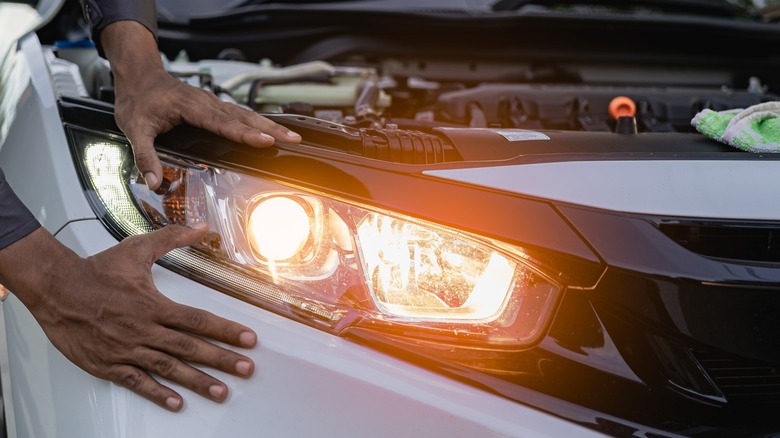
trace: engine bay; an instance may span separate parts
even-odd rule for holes
[[[742,90],[727,87],[699,87],[573,84],[511,81],[479,81],[478,74],[471,80],[459,77],[443,78],[446,67],[441,64],[432,79],[419,73],[420,65],[415,66],[418,75],[409,75],[408,63],[388,59],[377,66],[338,65],[321,60],[288,66],[276,66],[268,58],[256,63],[231,60],[204,60],[190,62],[182,51],[177,58],[165,63],[169,72],[194,86],[209,90],[224,100],[245,106],[263,114],[292,114],[310,117],[355,128],[388,128],[417,129],[447,126],[456,127],[615,132],[620,115],[635,118],[636,132],[694,132],[690,122],[694,115],[705,108],[717,111],[747,107],[779,98],[767,90],[758,77],[751,77]],[[111,84],[96,83],[87,91],[94,97],[111,98]],[[472,70],[481,70],[473,62]]]
[[[389,125],[409,129],[443,126],[483,128],[530,129],[613,132],[617,129],[617,119],[622,115],[636,118],[637,132],[693,132],[690,122],[694,115],[705,108],[717,111],[747,107],[778,98],[762,85],[760,78],[751,77],[744,89],[738,90],[726,87],[618,86],[579,84],[468,81],[457,78],[432,79],[424,76],[411,76],[402,71],[403,61],[387,60],[377,67],[335,65],[322,60],[285,67],[276,67],[268,59],[256,64],[237,61],[207,60],[193,63],[180,59],[168,64],[170,72],[196,86],[211,90],[222,98],[248,107],[265,114],[297,114],[357,128],[385,128]]]
[[[454,161],[482,161],[517,157],[519,153],[532,154],[600,152],[724,152],[722,144],[687,135],[695,132],[690,119],[705,108],[719,111],[747,107],[779,98],[757,77],[751,77],[743,89],[711,86],[635,85],[573,82],[561,83],[561,72],[541,72],[527,80],[488,80],[505,74],[498,67],[441,63],[428,66],[389,58],[375,65],[314,61],[282,67],[265,58],[257,63],[231,59],[211,59],[190,61],[182,50],[172,61],[162,55],[165,67],[174,77],[215,94],[221,99],[254,110],[302,134],[305,144],[392,162],[426,164]],[[114,92],[109,64],[91,47],[54,47],[46,53],[59,91],[64,96],[96,99],[113,104]],[[517,130],[556,132],[550,142],[524,142],[521,151],[516,143]],[[624,134],[655,134],[648,137],[640,135],[628,141]],[[237,55],[229,50],[225,58]],[[509,142],[493,141],[503,137]]]
[[[556,131],[556,138],[544,145],[544,152],[613,152],[641,146],[645,152],[663,151],[673,137],[677,151],[697,143],[698,151],[726,151],[711,141],[706,146],[699,136],[678,137],[696,132],[690,121],[703,109],[718,111],[742,108],[780,99],[774,58],[758,51],[759,42],[775,35],[762,25],[717,17],[675,16],[642,9],[573,11],[553,8],[481,15],[441,10],[405,14],[373,13],[348,6],[312,6],[300,9],[271,6],[212,17],[190,19],[187,25],[161,21],[158,39],[164,66],[172,75],[228,101],[260,113],[302,134],[307,144],[383,159],[382,150],[411,148],[416,156],[399,162],[428,163],[466,159],[503,159],[517,156],[517,151],[485,151],[486,138],[474,138],[478,129],[496,132],[508,139],[502,130]],[[110,66],[92,47],[55,43],[51,47],[50,66],[61,94],[113,103],[114,95]],[[714,29],[713,42],[739,42],[745,50],[719,55],[714,47],[702,46],[691,52],[685,45],[703,31]],[[657,134],[640,140],[614,134]],[[671,16],[681,20],[662,27]],[[398,28],[400,17],[409,26]]]

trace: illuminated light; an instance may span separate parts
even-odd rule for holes
[[[122,170],[126,163],[132,162],[132,156],[128,154],[126,146],[120,144],[104,142],[94,142],[85,146],[83,162],[88,171],[92,186],[107,210],[123,218],[128,218],[127,222],[130,229],[137,233],[151,230],[146,221],[131,201],[127,186],[124,182]]]
[[[493,252],[488,263],[476,284],[471,294],[462,307],[468,311],[476,319],[484,319],[495,315],[502,306],[504,302],[505,293],[501,293],[501,291],[509,291],[515,268],[513,263],[497,253]]]
[[[488,249],[457,234],[418,225],[412,222],[377,214],[369,214],[358,226],[359,241],[365,265],[367,278],[379,308],[388,315],[416,320],[445,321],[483,321],[497,318],[504,308],[511,292],[517,265],[499,253]]]
[[[287,197],[277,196],[261,200],[251,211],[247,227],[249,241],[255,251],[263,258],[271,262],[288,260],[299,254],[309,239],[311,228],[310,218],[306,209],[299,202]]]
[[[563,288],[522,249],[510,244],[389,211],[381,211],[337,197],[160,153],[164,176],[163,189],[151,192],[134,164],[129,144],[71,127],[84,180],[88,185],[87,196],[111,230],[122,236],[143,233],[170,223],[208,223],[210,232],[208,243],[175,249],[161,258],[164,265],[244,300],[337,335],[352,327],[383,331],[446,346],[432,353],[475,368],[508,373],[523,372],[505,357],[494,361],[496,348],[526,348],[544,335]]]
[[[107,195],[105,200],[112,201],[121,199],[123,194],[125,194],[124,183],[121,177],[122,160],[123,154],[121,149],[115,145],[104,143],[94,143],[86,148],[85,155],[86,166],[90,169],[90,176],[92,180],[92,184],[98,189],[99,193]]]

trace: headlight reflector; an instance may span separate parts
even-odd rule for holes
[[[505,305],[516,265],[495,251],[490,251],[454,233],[422,226],[412,222],[373,213],[366,216],[357,227],[366,278],[380,309],[389,315],[420,320],[441,321],[484,321],[496,316]]]

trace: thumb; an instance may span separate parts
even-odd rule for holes
[[[169,225],[165,227],[146,234],[141,236],[146,240],[148,245],[152,252],[152,263],[173,249],[199,243],[207,235],[208,227],[207,223],[199,222],[190,227],[181,225]]]
[[[149,189],[154,190],[160,186],[162,179],[162,167],[153,145],[155,137],[151,135],[134,132],[126,134],[130,141],[133,151],[136,165],[143,176]]]

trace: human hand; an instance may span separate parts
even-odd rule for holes
[[[275,139],[296,143],[302,141],[300,136],[262,116],[231,103],[223,102],[213,94],[186,84],[163,71],[146,75],[142,80],[116,79],[115,117],[118,125],[126,135],[132,145],[136,165],[151,189],[156,189],[161,182],[162,168],[153,145],[157,135],[168,131],[178,124],[184,123],[205,129],[233,141],[257,147],[267,147],[273,145]]]
[[[253,347],[258,337],[249,328],[216,316],[208,312],[176,303],[161,294],[154,285],[150,270],[153,263],[170,250],[200,241],[208,231],[177,225],[172,225],[148,234],[128,237],[116,246],[86,259],[78,257],[41,228],[0,253],[1,278],[29,309],[55,347],[76,365],[94,376],[114,382],[172,411],[180,411],[183,401],[179,394],[155,380],[150,374],[154,374],[185,387],[202,396],[218,402],[225,400],[228,390],[225,384],[188,364],[195,363],[243,377],[251,376],[255,367],[251,359],[206,341],[202,337],[240,347]],[[48,255],[45,263],[51,264],[45,270],[25,269],[14,264],[26,264],[25,259],[39,259],[42,247]]]
[[[153,35],[142,25],[133,21],[119,21],[108,26],[102,30],[100,38],[112,66],[116,83],[115,118],[119,127],[128,138],[133,148],[136,164],[151,189],[156,189],[161,182],[162,169],[153,145],[156,136],[165,132],[182,123],[205,129],[233,141],[257,147],[267,147],[273,145],[275,139],[297,144],[302,140],[299,135],[254,112],[231,103],[223,102],[213,94],[189,85],[173,77],[163,69]]]

